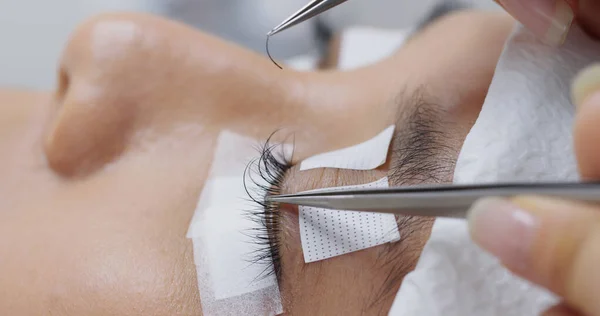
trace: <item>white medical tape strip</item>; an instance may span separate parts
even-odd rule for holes
[[[194,250],[194,260],[196,265],[198,286],[203,315],[209,316],[218,315],[277,315],[283,313],[279,289],[277,283],[236,296],[225,298],[217,298],[215,291],[215,282],[224,281],[223,279],[217,279],[212,275],[213,271],[208,268],[211,264],[209,256],[203,254],[207,244],[207,241],[200,238],[193,238]],[[232,272],[237,276],[239,273]]]
[[[265,229],[248,215],[248,211],[254,210],[258,207],[250,199],[244,187],[244,172],[248,163],[259,155],[258,146],[260,142],[224,130],[219,136],[210,172],[206,181],[186,237],[193,240],[194,255],[203,314],[207,316],[212,315],[275,315],[283,312],[277,281],[274,275],[264,276],[266,265],[251,262],[252,254],[261,247],[252,235],[254,229]],[[257,189],[252,181],[245,181],[250,191]],[[259,176],[252,180],[262,180]]]
[[[395,125],[391,125],[376,136],[371,139],[359,144],[349,147],[337,150],[316,155],[301,162],[300,171],[321,168],[331,168],[361,170],[371,170],[383,165],[386,161],[389,147],[395,129]]]
[[[202,255],[208,258],[208,266],[213,291],[216,299],[222,299],[235,296],[262,289],[271,285],[275,282],[275,277],[259,278],[266,267],[259,264],[252,264],[246,255],[258,249],[255,244],[256,240],[248,233],[255,229],[261,229],[260,224],[248,218],[247,211],[257,208],[248,199],[241,178],[235,177],[212,178],[208,184],[213,200],[220,199],[219,203],[214,203],[203,210],[203,215],[201,220],[195,223],[192,235],[193,239],[199,238],[205,242]]]
[[[390,242],[394,242],[400,240],[400,235],[394,214],[371,213],[333,210],[313,207],[299,206],[299,217],[301,240],[305,263],[313,262],[376,246]],[[384,188],[389,186],[387,176],[377,181],[368,184],[328,188],[327,190],[343,189]]]

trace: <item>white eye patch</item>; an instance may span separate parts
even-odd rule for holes
[[[395,129],[395,125],[391,125],[383,131],[371,139],[359,144],[349,147],[337,150],[316,155],[301,162],[300,171],[321,168],[331,168],[361,170],[372,170],[384,164],[386,160],[391,140]]]
[[[259,207],[251,201],[246,191],[244,175],[247,164],[257,156],[258,141],[223,130],[219,136],[210,172],[198,202],[187,236],[193,241],[194,259],[203,314],[207,316],[214,315],[275,315],[283,312],[277,280],[274,275],[265,275],[266,265],[273,264],[270,259],[260,263],[253,263],[252,256],[262,247],[256,243],[256,232],[265,228],[249,216],[248,212]],[[246,181],[248,190],[256,192],[257,185],[251,181]],[[253,181],[262,181],[259,176]],[[266,182],[259,185],[268,185]]]
[[[223,299],[236,296],[263,289],[272,285],[275,281],[275,277],[259,278],[265,267],[259,264],[252,264],[248,257],[245,261],[243,256],[257,250],[254,238],[246,233],[252,230],[261,228],[260,224],[248,219],[246,212],[254,207],[248,200],[243,184],[238,177],[220,177],[209,180],[205,185],[210,194],[207,198],[212,199],[212,203],[204,209],[202,219],[196,222],[192,235],[193,238],[201,238],[204,242],[202,255],[208,259],[205,263],[210,272],[209,276],[215,299]]]
[[[299,220],[301,239],[305,263],[313,262],[337,256],[399,240],[400,236],[394,214],[370,213],[351,211],[332,210],[313,207],[299,206]],[[345,189],[382,188],[388,187],[388,178],[386,177],[368,184],[328,188],[326,190]]]

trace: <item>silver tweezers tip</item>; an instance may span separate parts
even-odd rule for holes
[[[284,200],[285,200],[280,197],[276,196],[266,196],[265,199],[268,202],[278,202]]]

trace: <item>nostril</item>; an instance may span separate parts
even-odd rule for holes
[[[60,102],[64,101],[66,95],[69,88],[70,83],[70,79],[69,75],[64,67],[60,67],[58,75],[58,87],[55,94],[55,100],[60,103]]]

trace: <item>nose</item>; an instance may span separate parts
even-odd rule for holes
[[[147,87],[141,87],[135,83],[135,77],[144,75],[145,71],[140,62],[153,57],[149,54],[152,37],[142,25],[123,16],[98,16],[84,23],[74,31],[63,53],[59,68],[58,86],[55,92],[54,104],[56,109],[55,116],[46,137],[46,155],[50,166],[59,173],[66,176],[72,176],[88,172],[108,162],[123,151],[127,139],[131,133],[141,99]]]
[[[87,174],[114,160],[130,148],[137,132],[144,129],[164,130],[171,128],[174,123],[186,120],[195,124],[214,125],[220,122],[232,122],[256,116],[256,104],[271,104],[265,101],[282,99],[281,80],[277,81],[278,75],[269,75],[268,71],[276,71],[263,58],[174,22],[151,16],[138,14],[111,14],[97,16],[85,22],[74,31],[64,51],[60,62],[59,81],[54,100],[56,110],[45,140],[45,151],[50,167],[56,172],[67,177]]]
[[[55,92],[54,104],[56,109],[55,116],[46,136],[45,151],[50,167],[63,176],[73,176],[85,174],[95,170],[114,159],[124,151],[135,127],[144,118],[138,114],[146,112],[144,106],[152,103],[158,82],[146,79],[158,77],[149,74],[163,71],[164,78],[164,67],[155,67],[165,60],[152,46],[160,44],[160,34],[152,29],[152,24],[142,18],[123,14],[97,16],[81,24],[73,33],[64,51],[60,62],[58,86]]]

